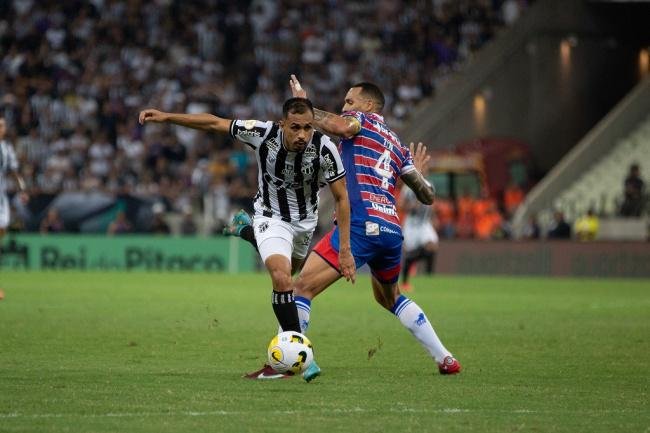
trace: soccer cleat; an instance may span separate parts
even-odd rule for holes
[[[309,382],[313,380],[321,374],[321,370],[319,366],[317,365],[315,361],[312,361],[305,371],[304,371],[302,375],[304,380],[307,382]]]
[[[248,214],[242,209],[237,212],[234,216],[230,223],[223,229],[223,234],[227,236],[240,236],[242,229],[247,226],[252,225],[252,220]]]
[[[461,366],[459,362],[452,356],[448,356],[444,358],[443,362],[438,364],[440,374],[447,375],[457,374],[461,372]]]
[[[242,377],[249,379],[256,380],[262,380],[283,379],[293,377],[289,374],[280,373],[276,372],[269,364],[265,364],[262,368],[254,372],[246,374]]]

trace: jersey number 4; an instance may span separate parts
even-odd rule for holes
[[[375,164],[374,169],[377,174],[382,177],[382,183],[381,188],[387,190],[389,187],[389,181],[393,176],[390,163],[391,163],[391,152],[387,149],[379,158]]]

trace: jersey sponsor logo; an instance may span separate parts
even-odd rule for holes
[[[285,166],[281,171],[281,173],[286,177],[290,177],[290,178],[294,177],[294,168],[292,164],[286,163],[285,162]]]
[[[387,227],[383,226],[381,226],[380,229],[381,232],[389,233],[392,234],[399,235],[401,234],[399,231],[391,229]]]
[[[282,179],[276,178],[268,173],[264,173],[263,176],[264,180],[269,184],[272,184],[277,190],[288,189],[294,189],[303,188],[311,182],[311,179],[303,179],[303,181],[296,181],[293,176],[293,172],[292,171],[291,176],[285,175],[288,178]],[[321,187],[326,185],[322,184]]]
[[[331,158],[329,154],[325,154],[323,159],[322,168],[323,173],[325,173],[327,178],[328,177],[332,177],[336,175],[336,173],[334,169],[335,165]]]
[[[393,203],[386,197],[382,195],[371,193],[367,193],[367,199],[372,202],[391,206]]]
[[[373,209],[384,214],[392,216],[397,216],[397,213],[394,206],[392,205],[383,205],[378,203],[372,202],[371,201],[372,209]]]
[[[275,137],[274,137],[267,140],[266,139],[266,144],[269,149],[275,152],[279,151],[280,145],[278,141]]]
[[[301,171],[302,173],[305,177],[310,176],[314,175],[314,167],[312,161],[308,161],[310,162],[304,161],[301,167]]]
[[[377,236],[380,234],[379,225],[378,223],[366,221],[365,225],[366,227],[366,235],[369,236]]]
[[[303,152],[305,160],[312,160],[316,158],[317,156],[317,152],[315,147],[313,144],[309,144],[305,149]]]
[[[237,136],[243,138],[257,138],[261,137],[261,133],[260,133],[259,129],[250,130],[246,129],[242,130],[237,131]]]

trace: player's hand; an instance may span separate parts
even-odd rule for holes
[[[421,173],[425,174],[428,167],[428,163],[431,157],[426,153],[427,149],[421,141],[417,145],[417,149],[415,149],[415,145],[412,141],[409,146],[415,168]]]
[[[339,253],[339,259],[340,271],[343,277],[354,284],[355,280],[356,267],[354,259],[349,249],[342,249]]]
[[[294,74],[291,74],[290,81],[290,85],[292,92],[293,97],[306,98],[307,98],[307,94],[306,91],[301,85],[297,78]]]
[[[166,121],[166,113],[160,111],[155,109],[145,109],[140,112],[139,117],[139,124],[143,124],[146,122],[154,122],[158,123]]]

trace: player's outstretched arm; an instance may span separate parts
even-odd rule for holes
[[[426,152],[426,147],[421,142],[417,144],[417,149],[414,149],[414,143],[410,143],[410,151],[413,158],[415,169],[408,172],[402,175],[401,178],[406,185],[413,190],[419,201],[427,205],[433,204],[435,197],[435,188],[430,182],[426,180],[422,174],[425,169],[430,157]]]
[[[219,132],[226,133],[229,131],[231,120],[218,117],[208,113],[191,114],[177,113],[169,113],[160,111],[155,109],[150,108],[141,111],[139,115],[139,121],[141,125],[147,122],[162,123],[169,123],[210,132]]]
[[[357,134],[361,130],[361,126],[359,122],[356,118],[338,115],[314,108],[314,113],[315,127],[320,130],[331,136],[336,136],[342,138],[350,138]],[[293,97],[307,98],[306,90],[302,87],[296,76],[292,74],[290,80],[290,85]]]
[[[355,282],[355,276],[356,268],[354,259],[351,252],[350,235],[350,206],[346,186],[345,178],[344,177],[331,183],[330,186],[335,202],[336,216],[339,229],[339,259],[340,271],[343,277],[348,281]]]

